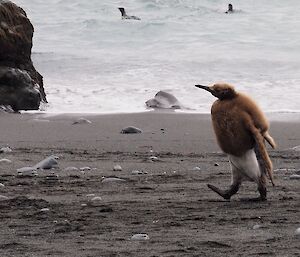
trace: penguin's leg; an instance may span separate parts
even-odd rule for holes
[[[238,168],[236,167],[230,162],[231,163],[232,173],[232,182],[229,188],[225,190],[222,190],[215,186],[210,184],[207,184],[208,187],[213,191],[222,197],[227,200],[230,200],[231,196],[237,193],[241,184],[241,177]]]
[[[267,191],[266,187],[267,181],[267,175],[266,177],[267,172],[264,168],[264,162],[263,160],[257,144],[256,143],[254,149],[256,156],[257,160],[261,174],[257,182],[258,186],[258,190],[260,194],[260,196],[261,197],[257,198],[263,201],[267,199]]]

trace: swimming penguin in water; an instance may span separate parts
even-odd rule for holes
[[[121,8],[117,8],[120,10],[122,17],[122,19],[130,19],[137,20],[141,20],[139,17],[135,16],[128,16],[126,13],[125,9],[123,7],[119,7]]]
[[[222,190],[212,185],[208,184],[209,188],[221,196],[225,199],[230,200],[231,196],[237,193],[243,180],[254,181],[258,186],[260,197],[251,200],[266,200],[267,195],[266,184],[268,176],[274,187],[273,174],[273,167],[265,146],[264,141],[267,141],[274,149],[276,146],[274,140],[268,132],[269,125],[263,113],[254,101],[249,97],[243,94],[236,92],[233,86],[225,83],[221,83],[208,87],[209,86],[196,85],[196,87],[203,89],[209,92],[214,96],[218,98],[213,104],[211,110],[211,114],[213,126],[216,135],[217,141],[221,149],[228,155],[232,171],[232,182],[228,190]]]
[[[233,5],[232,4],[228,4],[228,10],[224,13],[233,13],[234,12],[233,7]]]

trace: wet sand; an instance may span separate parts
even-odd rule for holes
[[[205,185],[211,183],[224,188],[230,183],[230,167],[226,156],[220,152],[214,137],[209,115],[147,112],[135,114],[89,115],[0,114],[0,147],[9,146],[13,152],[0,154],[0,159],[10,159],[12,163],[0,162],[0,208],[0,256],[170,256],[300,256],[300,238],[295,235],[296,229],[300,227],[300,180],[290,179],[290,175],[300,173],[300,152],[290,148],[300,145],[300,121],[296,119],[271,118],[271,133],[278,144],[278,149],[269,151],[273,162],[276,187],[268,186],[268,201],[260,203],[242,201],[243,198],[258,196],[254,183],[244,183],[238,194],[233,197],[230,202],[222,200]],[[52,170],[39,170],[37,176],[19,176],[16,170],[22,167],[32,166],[50,155],[55,155],[59,157],[57,168]],[[120,131],[126,126],[135,126],[143,130],[142,134],[121,134]],[[137,233],[146,233],[150,240],[135,241],[130,238]],[[80,117],[88,119],[93,123],[71,124]],[[117,177],[123,180],[103,182],[103,178]],[[113,167],[118,164],[122,167],[122,171],[114,171]],[[55,179],[49,175],[53,174],[58,175]],[[143,174],[134,174],[138,170]]]

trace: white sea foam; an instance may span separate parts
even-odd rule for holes
[[[226,81],[235,85],[238,89],[252,95],[264,110],[269,112],[288,110],[294,112],[300,112],[300,75],[299,71],[300,63],[300,26],[298,10],[300,6],[300,0],[275,0],[271,2],[269,0],[231,1],[237,11],[232,14],[225,14],[228,2],[223,0],[133,0],[129,1],[103,0],[53,0],[49,1],[35,0],[17,0],[13,1],[25,9],[35,28],[33,52],[33,60],[36,67],[43,75],[49,104],[46,108],[46,112],[87,112],[91,113],[116,112],[133,112],[145,110],[144,102],[151,98],[161,89],[174,94],[182,104],[199,112],[209,112],[213,98],[208,93],[195,88],[194,84],[209,84],[219,81]],[[125,7],[129,15],[137,15],[142,21],[122,20],[118,7]]]

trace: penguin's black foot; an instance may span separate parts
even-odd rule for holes
[[[229,194],[227,190],[222,190],[215,186],[210,184],[207,184],[208,188],[209,188],[216,193],[222,197],[226,200],[230,200],[232,194]]]

